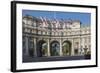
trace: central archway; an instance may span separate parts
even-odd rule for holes
[[[52,42],[51,42],[50,46],[50,50],[51,56],[59,56],[60,54],[60,45],[58,41],[54,41]]]
[[[37,56],[40,57],[47,56],[47,45],[46,41],[42,40],[40,40],[37,44]]]
[[[71,55],[71,42],[69,41],[64,41],[62,44],[62,48],[63,56]]]

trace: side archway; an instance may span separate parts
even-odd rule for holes
[[[68,41],[64,41],[62,44],[62,48],[63,56],[67,56],[71,55],[71,45],[72,45],[70,41],[66,40]]]
[[[60,54],[60,45],[58,41],[52,41],[50,44],[50,50],[51,56],[59,56]]]
[[[40,40],[37,44],[37,56],[40,57],[47,56],[47,42],[43,40]]]

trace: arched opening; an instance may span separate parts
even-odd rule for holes
[[[28,44],[28,48],[29,54],[30,56],[34,56],[34,47],[33,43],[34,45],[33,38],[29,38]]]
[[[42,40],[40,40],[37,44],[37,56],[40,57],[47,56],[47,45],[46,41]]]
[[[60,54],[60,45],[58,41],[54,41],[52,42],[51,42],[50,46],[50,50],[51,56],[59,56]]]
[[[71,55],[71,42],[69,41],[64,41],[62,44],[62,48],[63,56]]]

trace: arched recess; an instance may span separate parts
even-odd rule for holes
[[[72,45],[70,41],[66,40],[68,41],[64,41],[62,44],[62,48],[63,56],[71,55],[71,45]]]
[[[30,37],[28,39],[28,52],[29,56],[33,57],[34,55],[34,47],[33,43],[34,45],[33,39],[34,38]]]
[[[43,40],[40,40],[37,44],[37,56],[40,57],[47,56],[47,42]]]
[[[58,41],[52,41],[50,44],[50,50],[51,56],[59,56],[60,54],[60,45]]]

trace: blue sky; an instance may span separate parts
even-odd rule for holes
[[[39,17],[41,16],[44,17],[51,19],[57,18],[58,19],[66,19],[79,20],[81,21],[82,25],[91,25],[91,13],[87,13],[73,12],[62,12],[54,11],[56,12],[52,11],[44,11],[30,10],[23,10],[22,13],[23,16],[28,15]]]

